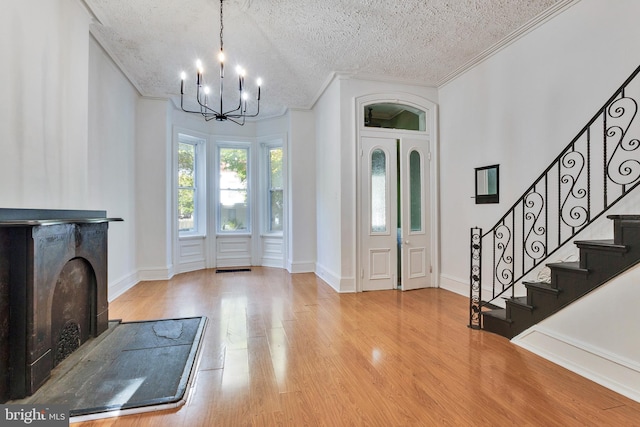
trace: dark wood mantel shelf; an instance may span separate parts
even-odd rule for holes
[[[29,219],[21,220],[4,220],[0,219],[0,227],[44,226],[66,224],[91,224],[123,221],[123,218],[108,218],[87,218],[65,219],[46,219],[27,220]]]

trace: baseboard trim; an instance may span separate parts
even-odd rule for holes
[[[184,273],[194,271],[201,270],[206,268],[204,259],[201,260],[188,262],[186,262],[178,264],[178,268],[176,272],[176,274]]]
[[[109,284],[108,289],[108,301],[111,302],[123,294],[127,291],[132,288],[139,282],[138,274],[139,273],[135,272],[125,276],[119,280],[113,283]]]
[[[261,262],[261,266],[265,267],[280,268],[282,269],[284,263],[282,258],[277,258],[263,257]]]
[[[293,274],[298,273],[304,273],[315,272],[315,268],[316,266],[315,262],[311,261],[304,262],[293,262],[289,261],[287,264],[287,268],[288,272]]]
[[[139,281],[170,280],[174,275],[174,270],[172,265],[163,268],[143,269],[138,270],[138,277]]]
[[[441,273],[440,278],[440,288],[450,291],[463,296],[469,297],[469,285],[468,280],[466,283],[460,279],[450,276]]]
[[[513,339],[513,343],[571,371],[635,401],[640,403],[640,365],[636,362],[632,361],[562,335],[538,325],[534,326]]]
[[[452,276],[441,274],[440,277],[440,288],[447,290],[468,298],[470,297],[470,286],[469,282]],[[492,289],[483,288],[482,301],[488,301],[491,297],[492,293]],[[492,302],[495,305],[504,309],[505,305],[504,301],[501,297]]]
[[[328,269],[320,264],[316,263],[314,271],[317,276],[319,277],[335,290],[336,292],[340,293],[340,278],[336,274],[332,272]]]

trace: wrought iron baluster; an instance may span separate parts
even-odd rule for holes
[[[482,289],[481,281],[482,275],[482,229],[475,227],[471,229],[470,261],[471,270],[470,282],[471,280],[470,294],[470,302],[469,327],[475,329],[480,329],[482,320],[481,317]]]

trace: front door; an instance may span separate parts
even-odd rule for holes
[[[430,286],[430,259],[429,246],[430,240],[429,235],[430,221],[429,214],[430,210],[426,191],[429,187],[429,162],[427,156],[427,143],[424,138],[401,138],[399,143],[401,203],[401,228],[399,236],[401,272],[400,279],[402,291]]]
[[[362,137],[362,175],[361,179],[362,213],[360,224],[362,240],[361,265],[362,289],[366,291],[373,290],[395,289],[397,285],[398,264],[397,237],[397,156],[396,139],[390,138],[382,138]]]
[[[406,290],[430,286],[429,224],[430,224],[427,190],[429,186],[429,176],[427,152],[428,142],[425,138],[415,138],[361,137],[361,204],[360,227],[361,243],[360,250],[362,291],[402,288]]]

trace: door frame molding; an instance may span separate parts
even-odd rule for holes
[[[439,168],[438,105],[428,99],[408,93],[396,92],[388,92],[386,93],[375,93],[354,98],[354,110],[356,122],[355,130],[356,136],[354,145],[356,164],[356,187],[355,191],[356,207],[356,223],[354,229],[356,247],[354,265],[356,266],[355,283],[356,292],[363,292],[363,286],[361,272],[363,267],[362,258],[361,214],[362,209],[361,197],[362,179],[361,140],[363,136],[399,138],[403,136],[426,137],[428,142],[428,155],[430,178],[429,194],[430,214],[430,264],[432,268],[430,275],[430,282],[433,287],[440,287],[440,235],[438,227],[439,221]],[[392,103],[408,105],[417,108],[426,112],[426,131],[415,131],[364,127],[364,107],[377,103]]]

